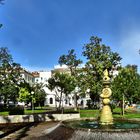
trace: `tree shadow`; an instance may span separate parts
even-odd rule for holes
[[[35,139],[38,140],[36,139],[44,140],[67,140],[71,138],[74,132],[74,129],[67,127],[63,125],[61,125],[54,130],[48,134],[45,135],[38,138]]]
[[[4,133],[0,135],[0,138],[3,138],[8,135],[15,132],[16,131],[17,131],[23,128],[24,131],[25,128],[29,128],[33,126],[35,124],[31,123],[26,123],[22,124],[24,123],[16,124],[6,123],[8,124],[2,124],[6,126],[5,127],[7,128],[7,131],[6,129]]]
[[[33,117],[34,122],[30,125],[22,129],[21,132],[17,133],[19,134],[17,135],[15,140],[19,140],[24,137],[28,136],[27,132],[29,131],[32,126],[35,127],[37,127],[40,123],[45,122],[46,122],[46,114],[34,114]],[[56,120],[55,119],[53,115],[52,114],[48,114],[47,117],[52,121]],[[24,121],[29,121],[30,119],[30,115],[25,116],[23,117]]]
[[[53,114],[49,113],[50,114],[39,114],[27,115],[23,115],[22,117],[22,121],[24,122],[20,123],[22,122],[18,123],[14,123],[16,127],[14,127],[12,128],[13,123],[11,123],[11,119],[8,117],[3,117],[3,119],[4,119],[6,123],[4,124],[6,127],[9,126],[9,130],[5,133],[4,131],[4,133],[0,135],[0,138],[2,138],[10,134],[16,132],[14,131],[18,131],[16,135],[17,135],[16,138],[16,140],[18,140],[29,135],[26,133],[29,131],[32,126],[37,127],[39,123],[49,121],[55,121],[55,116],[54,118]]]
[[[32,126],[37,126],[39,124],[37,123],[31,123],[31,124],[23,128],[17,135],[15,139],[16,140],[20,140],[20,139],[25,137],[28,136],[27,132],[29,131]]]

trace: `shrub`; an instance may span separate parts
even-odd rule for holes
[[[0,104],[0,112],[5,111],[6,110],[3,104]]]
[[[20,106],[16,106],[18,107],[14,107],[9,110],[9,115],[24,115],[24,107]]]
[[[93,107],[93,102],[91,100],[87,100],[87,104],[86,104],[88,107],[88,109],[92,109]]]

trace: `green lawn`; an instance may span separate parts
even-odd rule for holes
[[[37,113],[40,114],[38,113],[43,113],[47,112],[47,111],[43,109],[44,110],[40,109],[36,109],[38,110],[25,110],[25,114],[27,115],[35,113],[35,114]]]
[[[36,113],[40,114],[38,113],[43,113],[48,112],[53,110],[55,108],[45,107],[36,107],[34,110],[30,109],[24,109],[25,116],[26,115],[27,115],[35,113],[36,115]],[[9,112],[7,111],[2,111],[4,112],[0,112],[1,117],[2,116],[6,116],[9,115]]]
[[[136,118],[140,118],[140,112],[138,112],[131,110],[133,111],[129,110],[126,110],[124,116],[121,115],[121,109],[119,108],[115,108],[113,111],[113,118],[123,118],[121,117],[131,119]],[[100,113],[99,110],[80,110],[80,116],[81,118],[85,117],[89,117],[90,118],[91,117],[98,118]]]
[[[9,112],[7,111],[2,111],[4,112],[0,112],[0,116],[5,116],[9,115]]]
[[[113,111],[113,118],[123,118],[121,117],[131,119],[136,118],[140,118],[140,112],[137,112],[133,110],[126,110],[126,111],[123,117],[121,114],[121,109],[119,108],[115,108]],[[81,109],[80,111],[79,109],[80,117],[83,118],[83,117],[90,118],[98,118],[100,114],[99,110],[95,110]],[[37,114],[42,113],[46,113],[50,112],[54,113],[53,110],[54,112],[54,108],[50,108],[46,107],[42,108],[39,107],[34,110],[28,109],[29,110],[25,109],[25,114],[31,114],[35,113],[33,114],[39,113]],[[64,113],[77,113],[72,109],[66,109],[65,108]],[[5,112],[0,112],[0,115],[5,116],[9,114],[6,110]],[[61,111],[60,113],[62,113]]]
[[[62,111],[58,112],[57,112],[55,108],[49,107],[41,107],[43,108],[39,107],[35,107],[35,109],[31,110],[33,109],[24,109],[25,116],[26,115],[34,114],[47,113],[62,113]],[[78,111],[74,111],[74,109],[66,109],[65,108],[64,113],[78,113]],[[0,112],[0,116],[5,116],[9,115],[9,112],[7,111],[2,111],[4,112]]]
[[[81,119],[83,117],[93,117],[98,118],[99,114],[99,110],[80,110],[80,115]]]

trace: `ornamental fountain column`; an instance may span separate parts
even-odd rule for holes
[[[102,99],[103,108],[102,108],[100,116],[100,120],[99,123],[103,125],[106,125],[113,124],[113,119],[111,110],[110,105],[110,99],[109,99],[112,93],[111,89],[109,88],[110,82],[110,77],[109,79],[107,68],[104,72],[103,81],[103,88],[102,92],[100,96]]]

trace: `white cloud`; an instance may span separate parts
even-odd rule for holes
[[[54,66],[55,69],[60,68],[67,68],[67,65],[61,65],[63,66],[57,65]]]
[[[24,68],[28,71],[32,72],[35,71],[49,71],[53,69],[53,68],[42,67],[38,67],[28,66],[22,66],[22,68]]]

